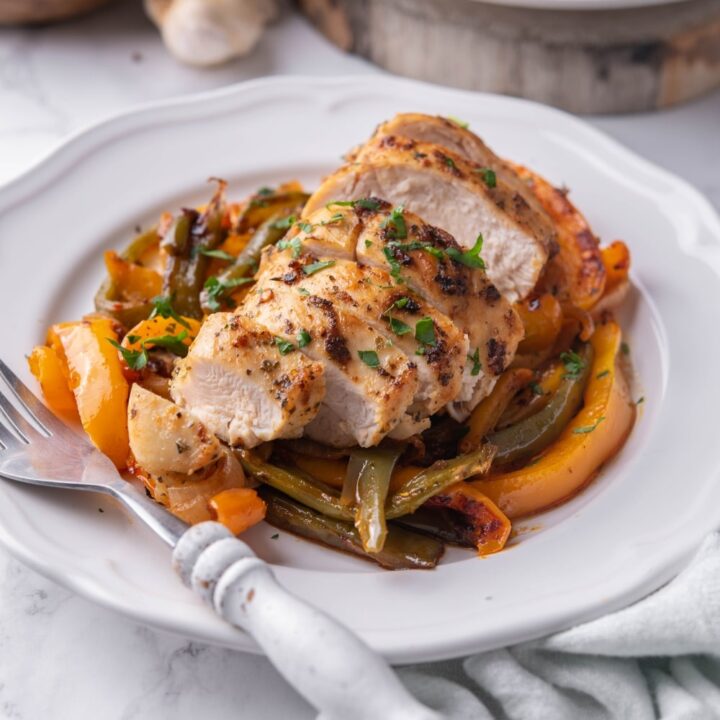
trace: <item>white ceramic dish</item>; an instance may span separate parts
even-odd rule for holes
[[[392,573],[281,533],[279,540],[267,525],[253,529],[249,539],[259,555],[274,563],[280,580],[299,595],[329,610],[395,663],[443,658],[529,639],[611,611],[658,587],[679,569],[706,534],[720,523],[720,455],[716,451],[716,413],[720,403],[720,387],[703,368],[719,355],[720,222],[706,201],[685,183],[661,171],[571,116],[527,101],[449,90],[403,80],[372,77],[325,80],[282,78],[249,83],[213,93],[161,103],[114,118],[79,134],[0,193],[0,333],[3,357],[27,379],[24,357],[52,321],[74,318],[91,309],[91,298],[102,275],[101,250],[124,245],[136,225],[148,226],[161,210],[195,202],[208,195],[204,179],[215,174],[231,180],[231,197],[294,176],[313,186],[348,147],[366,137],[378,121],[404,109],[461,116],[501,154],[529,165],[559,185],[565,184],[604,241],[621,236],[632,248],[636,289],[623,319],[646,397],[641,418],[624,451],[584,493],[562,507],[519,525],[526,529],[507,551],[480,561],[469,551],[452,550],[437,570]],[[245,635],[228,627],[182,587],[170,570],[168,550],[104,498],[0,484],[0,541],[28,564],[81,594],[145,623],[206,641],[252,651],[256,649]]]

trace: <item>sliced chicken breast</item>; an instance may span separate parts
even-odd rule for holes
[[[248,318],[230,313],[215,313],[206,319],[186,358],[178,362],[171,384],[171,394],[176,403],[188,409],[213,433],[230,444],[251,447],[272,439],[300,437],[305,427],[317,414],[325,393],[325,374],[323,364],[310,360],[298,352],[284,355],[273,334]]]
[[[307,219],[316,210],[332,202],[373,196],[382,198],[419,214],[429,223],[447,230],[464,249],[472,248],[479,234],[483,235],[485,242],[484,256],[487,263],[489,276],[499,291],[512,302],[526,297],[534,288],[555,245],[554,229],[547,216],[534,210],[524,196],[498,176],[493,184],[487,182],[484,170],[442,146],[389,135],[373,139],[358,151],[355,162],[341,168],[326,179],[308,201],[302,216]]]
[[[500,293],[481,268],[469,267],[460,260],[452,258],[448,253],[458,253],[462,251],[449,234],[425,223],[413,213],[406,211],[400,212],[403,233],[392,225],[393,206],[376,198],[366,198],[353,208],[343,207],[341,211],[356,243],[352,255],[346,238],[316,232],[317,218],[323,218],[327,212],[335,212],[335,208],[323,209],[306,219],[304,226],[295,236],[296,253],[311,251],[319,256],[354,257],[361,265],[384,269],[391,272],[391,286],[398,292],[408,289],[452,321],[468,339],[468,349],[460,391],[447,408],[459,420],[464,419],[478,402],[490,392],[498,376],[509,366],[524,332],[520,319],[510,303]]]
[[[330,272],[332,265],[320,264],[314,256],[304,256],[302,267],[290,269],[294,277],[277,280],[272,273],[263,273],[258,280],[256,290],[247,297],[242,307],[236,311],[263,325],[284,341],[292,345],[287,351],[293,355],[304,355],[325,366],[326,393],[316,417],[304,430],[308,436],[324,443],[340,447],[358,445],[368,447],[376,444],[403,421],[405,427],[412,419],[406,412],[417,393],[418,373],[416,364],[368,324],[343,308],[341,304],[302,289],[302,284],[295,279],[323,272]]]
[[[263,260],[264,287],[275,287],[278,282],[329,300],[336,306],[365,322],[418,366],[418,390],[409,411],[414,415],[426,417],[436,412],[460,393],[468,349],[468,338],[449,318],[408,288],[396,286],[390,274],[384,269],[360,265],[353,260],[337,259],[332,267],[308,276],[302,271],[312,260],[312,256],[304,255],[294,258],[292,249],[271,248]],[[431,320],[436,333],[436,343],[428,352],[416,338],[415,330],[418,322],[427,318]],[[336,245],[334,237],[326,240],[323,255],[340,255],[339,250],[346,242],[342,238]],[[316,232],[309,227],[305,233],[303,246],[320,247],[321,240],[311,237]]]
[[[447,118],[417,113],[400,113],[378,127],[373,135],[374,141],[389,135],[441,146],[475,165],[478,170],[490,170],[512,191],[519,194],[537,215],[545,218],[545,225],[552,225],[552,220],[525,181],[518,174],[513,166],[497,155],[473,132],[454,121]],[[347,160],[354,160],[360,148]]]

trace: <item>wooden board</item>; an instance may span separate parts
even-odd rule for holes
[[[703,0],[638,8],[590,11],[562,11],[500,6],[473,0],[298,0],[303,11],[330,40],[346,51],[357,53],[394,73],[441,84],[526,97],[580,113],[613,113],[649,110],[687,101],[720,85],[720,0]]]

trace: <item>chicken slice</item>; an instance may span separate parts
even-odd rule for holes
[[[507,188],[520,195],[537,215],[545,218],[545,225],[552,225],[552,220],[525,181],[521,178],[512,165],[497,155],[473,132],[454,121],[447,118],[417,113],[401,113],[377,127],[372,139],[376,140],[388,136],[394,136],[416,141],[438,145],[474,164],[479,169],[492,170]],[[355,160],[360,148],[347,160]]]
[[[326,393],[316,417],[305,429],[307,436],[327,444],[342,447],[357,444],[364,447],[375,445],[402,422],[407,423],[406,412],[417,392],[417,366],[369,325],[330,300],[313,294],[301,294],[298,281],[273,280],[265,273],[258,279],[257,288],[237,311],[266,327],[277,336],[293,346],[292,355],[301,355],[296,349],[325,366]],[[297,276],[331,271],[327,265],[312,271],[312,265],[318,259],[308,255],[302,268],[297,271]]]
[[[316,416],[325,392],[325,375],[322,363],[314,362],[299,353],[283,354],[274,337],[267,329],[247,318],[229,313],[214,313],[206,319],[186,358],[179,361],[171,385],[172,398],[180,405],[188,408],[211,432],[232,445],[239,444],[249,447],[278,438],[293,438],[302,435],[304,426]]]
[[[273,248],[268,250],[263,261],[264,272],[262,276],[265,287],[274,288],[278,282],[329,300],[337,307],[365,322],[402,352],[418,366],[418,390],[409,411],[414,415],[426,417],[435,413],[460,393],[468,349],[468,338],[448,317],[407,288],[396,286],[388,272],[380,268],[360,265],[353,260],[338,259],[332,267],[308,276],[302,271],[312,260],[312,256],[303,255],[293,260],[290,247],[283,249]],[[415,337],[415,326],[422,318],[430,318],[435,328],[437,343],[426,351]],[[309,228],[297,236],[304,248],[309,246],[320,247],[321,240],[314,239],[315,230]],[[332,239],[325,243],[326,254],[332,254]]]
[[[470,249],[473,245],[481,232],[485,241],[484,256],[488,266],[488,274],[499,291],[512,302],[526,297],[534,288],[555,245],[555,230],[546,215],[538,212],[499,175],[493,187],[485,180],[484,170],[441,146],[393,136],[383,136],[370,141],[358,151],[356,162],[342,167],[326,179],[307,202],[302,215],[306,219],[316,210],[334,201],[377,196],[418,213],[429,223],[447,230],[463,248]]]
[[[479,401],[489,393],[499,375],[509,366],[524,332],[521,321],[510,302],[502,296],[481,268],[472,268],[448,256],[448,251],[461,250],[449,234],[425,223],[416,215],[407,211],[400,213],[405,231],[402,238],[396,238],[397,229],[388,225],[392,219],[392,205],[377,198],[364,198],[362,205],[343,209],[343,213],[352,214],[360,221],[360,231],[356,232],[355,220],[349,218],[345,221],[356,238],[355,252],[351,255],[345,239],[315,231],[316,218],[323,217],[324,209],[306,219],[304,228],[296,232],[295,250],[299,253],[310,251],[320,256],[355,257],[359,264],[391,271],[397,291],[408,289],[451,320],[468,339],[469,346],[460,392],[447,408],[457,420],[463,420]]]
[[[407,236],[399,241],[388,233],[386,209],[365,220],[363,232],[359,234],[356,249],[358,261],[364,264],[390,268],[396,280],[410,288],[451,319],[468,336],[469,346],[461,392],[447,408],[456,419],[463,420],[481,399],[489,393],[499,375],[509,366],[524,332],[520,319],[513,307],[500,293],[482,269],[469,267],[447,255],[459,246],[447,232],[421,222],[410,213],[403,213]]]

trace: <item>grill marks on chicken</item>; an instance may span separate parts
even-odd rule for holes
[[[411,414],[426,417],[436,412],[457,396],[461,388],[464,367],[469,348],[466,335],[446,316],[409,289],[395,285],[393,278],[385,269],[361,265],[353,260],[337,259],[334,265],[326,270],[304,277],[298,288],[312,295],[307,302],[320,302],[314,298],[321,296],[327,302],[365,322],[403,353],[418,367],[418,389],[409,410]],[[269,250],[264,261],[264,286],[274,287],[273,283],[284,282],[284,270],[288,261],[285,251]],[[423,318],[431,318],[437,341],[433,347],[418,355],[420,347],[414,333],[417,322]],[[315,256],[305,255],[290,263],[300,266],[300,271],[314,261]],[[319,242],[308,237],[302,246],[313,245],[318,252],[323,250]],[[326,244],[325,249],[332,252],[332,247]]]
[[[406,352],[418,364],[419,390],[410,411],[418,418],[434,413],[444,404],[456,419],[464,419],[478,401],[491,390],[497,377],[510,363],[523,333],[521,322],[511,304],[504,298],[482,270],[468,267],[448,255],[448,251],[460,251],[460,247],[448,233],[425,223],[413,213],[402,211],[403,237],[397,239],[398,230],[392,226],[392,205],[378,198],[366,198],[364,204],[353,207],[336,207],[331,203],[307,219],[308,230],[296,230],[289,240],[296,250],[272,248],[267,250],[261,266],[263,289],[279,283],[288,264],[298,267],[298,274],[303,275],[301,266],[311,266],[318,258],[331,257],[336,258],[334,266],[300,280],[297,288],[323,295],[372,325],[398,348]],[[419,319],[432,318],[435,337],[435,345],[419,347],[414,331]],[[388,316],[396,317],[411,330],[399,336],[393,332]],[[335,217],[335,229],[347,227],[347,234],[324,232],[329,217]]]
[[[258,278],[258,290],[250,295],[238,311],[265,327],[286,342],[295,343],[299,335],[309,339],[298,351],[324,366],[326,391],[317,416],[305,427],[305,434],[312,438],[334,446],[360,445],[366,447],[376,444],[400,424],[418,389],[417,365],[369,324],[327,297],[309,292],[301,294],[296,286],[286,284],[274,274],[274,266],[263,265],[268,269]],[[317,259],[309,255],[302,258],[303,267],[307,267]],[[267,290],[271,290],[272,300],[263,299]]]
[[[555,233],[552,221],[510,167],[487,149],[480,141],[474,154],[458,154],[466,145],[461,142],[450,143],[450,147],[402,135],[405,125],[414,132],[419,124],[397,122],[398,134],[386,134],[382,125],[376,134],[350,157],[352,161],[328,177],[308,201],[303,214],[305,218],[331,201],[377,196],[418,213],[429,223],[447,230],[463,248],[470,249],[481,231],[485,239],[484,254],[488,264],[488,274],[500,292],[512,301],[526,297],[535,286],[549,257],[556,251]],[[427,136],[437,141],[452,135],[449,129],[444,134],[428,132]],[[487,169],[495,172],[490,183]]]
[[[427,428],[430,416],[445,408],[457,420],[464,420],[512,361],[524,329],[511,303],[534,289],[547,261],[556,250],[553,223],[522,180],[477,137],[447,120],[420,115],[401,115],[379,127],[374,137],[351,156],[350,163],[326,179],[282,241],[263,252],[255,286],[235,312],[210,315],[172,381],[172,395],[221,439],[251,447],[263,441],[304,435],[332,446],[376,446],[385,436],[403,438]],[[487,275],[466,251],[474,247],[480,231],[485,239],[482,255],[488,266]]]

